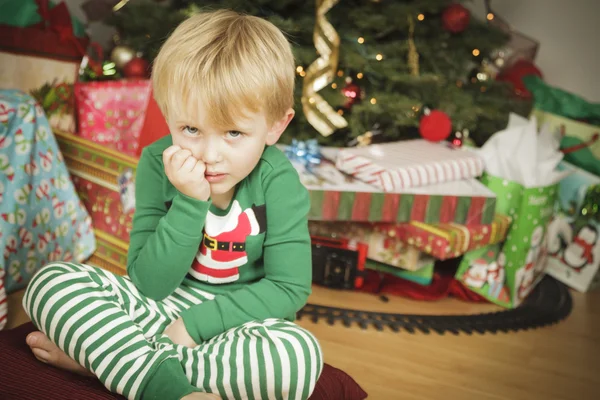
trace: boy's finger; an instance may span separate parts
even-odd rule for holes
[[[171,161],[171,165],[176,169],[180,169],[187,158],[192,156],[191,152],[190,151],[186,149],[182,149],[177,152],[172,156]]]
[[[181,146],[173,145],[164,150],[163,155],[163,163],[166,164],[171,161],[172,156],[180,150],[181,150]]]
[[[193,156],[189,156],[184,162],[181,167],[180,170],[186,172],[191,172],[194,168],[196,165],[197,161]]]
[[[202,161],[198,160],[196,160],[196,163],[192,171],[191,171],[195,176],[196,174],[204,176],[205,172],[205,165]]]

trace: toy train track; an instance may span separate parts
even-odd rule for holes
[[[442,316],[430,315],[396,314],[356,310],[308,304],[298,313],[298,319],[307,318],[316,323],[324,319],[330,325],[341,323],[348,327],[356,325],[363,329],[373,327],[378,330],[382,330],[386,327],[396,332],[403,332],[414,333],[418,331],[428,334],[432,332],[442,334],[448,332],[454,334],[464,333],[468,334],[477,333],[481,334],[488,333],[518,331],[542,327],[559,322],[567,317],[572,309],[572,299],[566,286],[550,277],[546,277],[541,281],[523,304],[515,309],[489,313],[464,315],[446,315]]]

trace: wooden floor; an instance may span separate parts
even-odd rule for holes
[[[514,400],[553,399],[576,400],[600,399],[600,290],[589,294],[573,293],[574,309],[568,320],[554,326],[520,333],[475,335],[451,335],[394,333],[390,330],[379,332],[374,329],[362,330],[357,327],[347,328],[342,325],[330,326],[323,322],[315,324],[307,320],[299,321],[301,325],[313,332],[320,341],[325,355],[325,361],[348,372],[369,394],[369,399],[382,400],[409,399]],[[491,305],[479,305],[450,300],[427,303],[391,297],[389,303],[384,303],[375,296],[365,294],[340,292],[315,287],[310,302],[315,303],[390,312],[443,314],[484,312],[498,309]],[[20,306],[21,292],[9,296],[9,326],[16,326],[28,320]]]

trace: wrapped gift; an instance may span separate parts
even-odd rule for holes
[[[539,119],[540,123],[546,124],[561,137],[561,141],[560,146],[565,155],[564,160],[577,166],[595,175],[600,176],[600,125],[594,125],[564,117],[540,110],[534,110],[533,114]]]
[[[435,261],[432,257],[421,252],[397,238],[393,230],[389,230],[380,224],[341,222],[309,221],[309,230],[311,235],[325,237],[350,239],[359,242],[366,243],[368,247],[367,257],[372,260],[409,271],[416,271],[429,265]]]
[[[426,265],[416,271],[412,271],[392,266],[369,259],[366,261],[366,268],[369,269],[386,273],[396,277],[416,283],[425,286],[426,286],[432,283],[435,267],[435,263],[433,260]]]
[[[308,188],[311,201],[309,219],[327,221],[386,222],[390,223],[416,221],[430,223],[487,224],[492,223],[495,213],[495,194],[475,179],[443,183],[422,187],[416,187],[385,193],[376,187],[360,181],[336,168],[334,162],[340,149],[323,147],[315,151],[319,154],[289,146],[283,147],[297,170],[304,185]]]
[[[168,127],[152,97],[150,80],[119,80],[111,81],[76,83],[75,88],[79,128],[78,133],[81,137],[131,156],[140,156],[144,132],[150,131],[154,134],[159,131],[161,135],[169,133]],[[146,122],[152,117],[152,124]]]
[[[421,251],[431,255],[437,259],[442,260],[459,257],[467,252],[490,244],[494,244],[504,240],[511,221],[511,217],[497,214],[491,224],[464,225],[456,224],[430,224],[414,221],[402,224],[387,225],[388,232],[394,232],[396,237]]]
[[[60,260],[74,262],[83,262],[96,249],[90,216],[82,205],[71,180],[58,145],[42,109],[30,95],[14,90],[0,90],[0,248],[2,252],[0,259],[0,269],[6,272],[4,284],[8,293],[24,288],[39,269],[49,262]]]
[[[580,169],[565,163],[564,167],[575,172],[560,182],[557,214],[548,227],[548,260],[547,273],[552,276],[579,291],[585,292],[596,285],[599,277],[600,257],[600,178]]]
[[[343,149],[337,154],[336,161],[337,168],[349,174],[386,192],[393,192],[414,187],[418,187],[478,177],[483,173],[483,161],[474,153],[468,149],[450,147],[447,143],[434,143],[421,139]]]
[[[486,159],[486,172],[481,180],[497,194],[497,212],[509,216],[513,219],[504,242],[467,252],[464,256],[455,277],[462,281],[467,287],[491,301],[502,306],[511,308],[518,307],[542,278],[547,264],[547,245],[549,223],[553,215],[555,202],[558,194],[558,183],[566,174],[557,168],[562,156],[558,150],[558,145],[550,132],[543,129],[538,133],[536,119],[528,121],[512,114],[508,128],[494,135],[482,148],[480,153]]]
[[[83,203],[91,216],[96,240],[97,249],[91,257],[89,263],[119,274],[125,274],[129,237],[131,229],[134,209],[131,205],[130,193],[134,191],[134,184],[132,178],[135,174],[138,160],[112,149],[100,145],[75,135],[57,131],[55,134],[76,189]]]
[[[581,97],[558,88],[552,87],[537,76],[526,76],[523,80],[528,89],[533,93],[534,105],[533,115],[537,117],[541,124],[546,124],[561,137],[560,147],[565,156],[565,161],[600,177],[600,103],[592,103]]]
[[[22,0],[0,2],[0,76],[0,88],[18,89],[27,92],[41,91],[45,87],[55,88],[57,101],[63,101],[67,106],[71,100],[62,98],[64,85],[70,85],[76,81],[82,59],[85,55],[90,40],[85,36],[82,24],[70,15],[66,5],[62,2],[56,5],[48,0]],[[71,107],[50,111],[45,106],[52,128],[75,131],[75,122]],[[42,98],[36,98],[42,103]]]

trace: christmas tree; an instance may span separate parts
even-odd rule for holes
[[[266,18],[284,31],[292,43],[297,62],[296,117],[281,140],[317,138],[321,144],[345,146],[355,138],[363,138],[366,132],[377,132],[376,141],[392,141],[419,137],[419,126],[426,110],[442,111],[432,114],[443,118],[429,122],[437,131],[446,129],[453,132],[468,130],[476,144],[481,145],[494,133],[506,126],[510,111],[526,116],[530,110],[530,102],[516,96],[510,84],[495,81],[486,66],[492,52],[502,47],[508,39],[507,35],[485,21],[477,21],[459,2],[447,0],[356,0],[307,2],[303,0],[225,0],[221,1],[177,0],[160,3],[139,0],[126,5],[113,15],[110,21],[117,29],[122,43],[142,52],[149,60],[153,59],[167,35],[185,16],[203,9],[229,8],[239,12]]]

